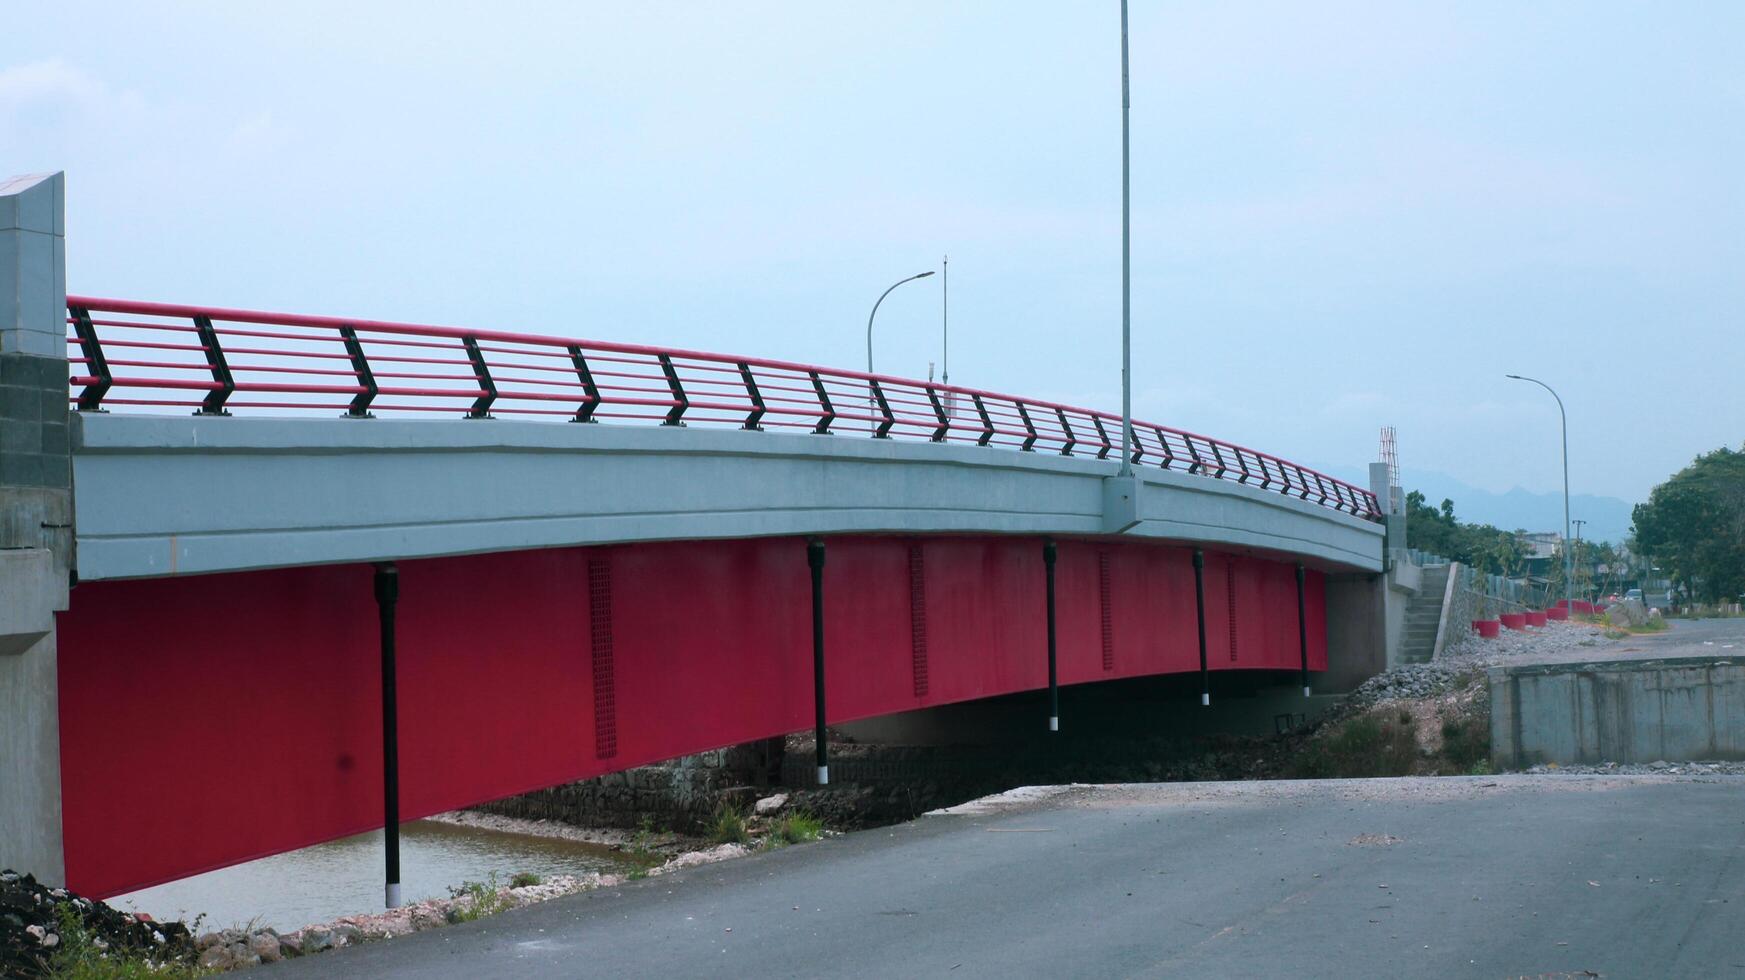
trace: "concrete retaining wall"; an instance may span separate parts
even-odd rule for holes
[[[1489,675],[1492,704],[1492,761],[1498,769],[1518,769],[1541,763],[1574,764],[1745,759],[1745,658],[1728,657],[1609,662],[1493,668]]]

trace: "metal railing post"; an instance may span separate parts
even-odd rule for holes
[[[224,409],[224,403],[234,391],[236,386],[226,360],[216,331],[209,316],[199,314],[193,318],[197,335],[202,346],[208,367],[218,388],[207,393],[196,415],[229,416],[229,412]]]
[[[597,421],[592,416],[601,403],[601,396],[590,367],[580,346],[572,344],[566,348],[584,391],[585,400],[579,406],[571,422],[592,423]]]
[[[499,394],[476,338],[470,335],[463,338],[463,345],[481,392],[467,413],[466,419],[491,419],[490,408]]]
[[[369,406],[378,393],[378,387],[354,327],[346,324],[338,329],[348,355],[356,382],[363,390],[354,396],[344,417],[351,418],[373,418]]]
[[[87,384],[78,397],[77,407],[80,412],[103,412],[100,402],[112,385],[112,376],[88,309],[81,306],[71,306],[70,311],[75,319],[75,331],[79,341],[81,351],[86,360],[87,375],[96,379],[94,383]]]

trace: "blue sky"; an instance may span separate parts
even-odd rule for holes
[[[68,3],[15,10],[0,46],[0,172],[68,171],[69,283],[74,292],[547,332],[740,352],[853,367],[863,362],[865,313],[886,284],[951,256],[952,378],[960,383],[1115,409],[1119,404],[1119,88],[1115,3],[641,4]],[[1373,459],[1380,425],[1397,425],[1403,468],[1440,470],[1488,490],[1560,488],[1555,407],[1541,390],[1501,376],[1532,373],[1559,387],[1571,411],[1571,476],[1577,490],[1636,498],[1700,451],[1741,442],[1745,229],[1745,5],[1730,3],[1135,3],[1133,11],[1135,413],[1332,469]],[[879,370],[921,376],[938,357],[939,277],[901,288],[879,311]]]

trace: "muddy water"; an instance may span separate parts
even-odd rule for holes
[[[356,913],[379,911],[383,906],[383,850],[380,830],[234,866],[109,899],[114,907],[145,911],[160,919],[187,919],[205,913],[202,930],[242,924],[258,918],[258,925],[286,931]],[[404,901],[447,897],[449,888],[468,880],[482,881],[495,872],[504,885],[515,872],[530,872],[544,876],[593,872],[625,872],[632,868],[618,852],[601,845],[501,832],[420,820],[401,827],[401,874]]]

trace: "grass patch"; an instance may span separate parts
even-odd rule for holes
[[[817,840],[821,838],[823,833],[823,823],[821,819],[805,811],[796,811],[784,815],[776,821],[764,843],[766,847],[771,849],[788,845]]]
[[[1488,718],[1482,717],[1476,712],[1467,711],[1444,719],[1441,730],[1443,741],[1440,757],[1446,768],[1458,773],[1475,774],[1488,774],[1491,745]]]
[[[135,949],[107,949],[94,932],[87,928],[76,910],[67,902],[57,906],[59,944],[50,962],[47,976],[53,980],[177,980],[206,976],[207,972],[190,962],[179,960],[160,961],[152,959],[147,952]]]
[[[1328,731],[1306,742],[1293,761],[1291,775],[1296,778],[1354,778],[1410,775],[1419,758],[1414,722],[1410,713],[1391,708],[1375,708],[1335,725]]]
[[[496,873],[492,872],[485,882],[465,881],[459,886],[449,888],[450,897],[455,901],[450,913],[450,920],[456,922],[468,922],[493,915],[509,907],[509,902],[499,891],[500,887]]]
[[[744,843],[749,837],[745,817],[741,810],[728,802],[722,801],[715,809],[706,828],[706,837],[715,844]]]
[[[515,888],[535,886],[543,883],[542,877],[536,873],[528,872],[517,872],[510,879],[510,887]]]

